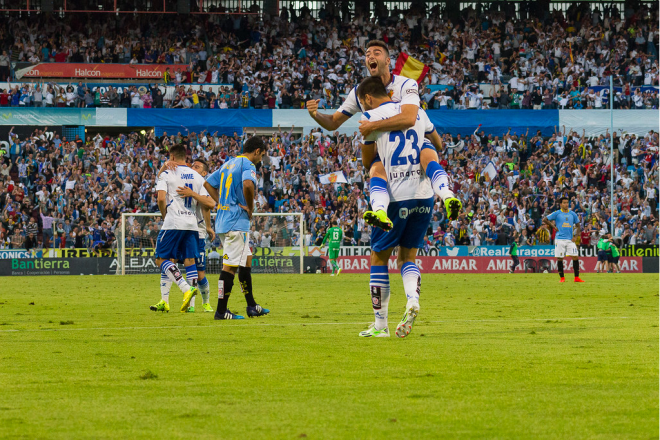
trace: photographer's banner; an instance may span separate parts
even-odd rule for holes
[[[415,263],[419,268],[421,273],[473,273],[477,274],[500,273],[508,273],[513,263],[511,258],[495,257],[451,257],[441,258],[418,256]],[[557,260],[553,258],[527,257],[520,259],[520,265],[516,273],[545,272],[557,272]],[[370,256],[352,256],[350,257],[339,257],[338,261],[343,273],[356,273],[367,274],[370,270]],[[643,257],[622,257],[619,263],[622,273],[643,273]],[[593,257],[586,257],[578,259],[581,273],[595,273],[597,258]],[[388,264],[389,273],[395,273],[399,271],[395,257],[391,257]],[[573,261],[571,260],[565,266],[566,273],[572,273]]]

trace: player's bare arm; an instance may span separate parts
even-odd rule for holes
[[[318,113],[318,105],[321,100],[310,100],[306,102],[306,106],[311,117],[322,127],[327,130],[331,131],[335,130],[351,117],[341,112],[336,112],[331,115]]]
[[[407,130],[415,124],[419,107],[413,104],[405,104],[401,106],[401,112],[397,115],[390,118],[378,121],[369,121],[361,120],[359,129],[361,134],[366,137],[375,131],[386,132],[403,130]]]
[[[166,191],[159,190],[157,193],[158,193],[157,198],[157,203],[163,220],[165,219],[167,212],[167,195]]]
[[[215,202],[211,197],[207,196],[203,196],[195,192],[189,187],[178,187],[177,192],[181,197],[191,197],[197,201],[201,205],[205,207],[210,209],[215,206]]]
[[[207,207],[202,207],[202,213],[204,221],[206,231],[211,242],[215,240],[215,232],[213,228],[212,226],[211,228],[212,223],[211,222],[210,209],[206,208]]]
[[[206,183],[205,181],[204,186],[207,191],[216,204],[219,202],[219,194],[218,189],[217,189],[212,186],[207,182]]]
[[[255,187],[253,182],[249,180],[245,180],[243,183],[243,192],[246,202],[246,206],[240,205],[247,213],[249,217],[251,220],[254,206]]]
[[[542,223],[546,225],[550,228],[551,231],[557,229],[557,228],[554,223],[555,222],[552,222],[546,218],[543,218]]]

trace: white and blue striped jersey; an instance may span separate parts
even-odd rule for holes
[[[420,163],[420,155],[425,141],[425,135],[433,132],[435,128],[423,109],[419,109],[416,122],[411,128],[403,131],[381,132],[374,132],[364,140],[365,145],[376,143],[378,153],[387,174],[388,189],[391,201],[400,201],[418,199],[427,199],[434,196],[433,188]],[[363,113],[362,119],[373,121],[388,119],[400,113],[401,109],[401,104],[389,100],[376,108]]]
[[[184,165],[180,165],[174,170],[168,170],[161,173],[158,178],[156,185],[156,191],[165,191],[167,195],[167,213],[161,230],[189,230],[198,231],[197,210],[197,201],[191,197],[182,197],[178,195],[177,190],[180,187],[188,187],[201,196],[207,196],[209,195],[204,186],[204,178],[190,167]]]

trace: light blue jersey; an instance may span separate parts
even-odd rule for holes
[[[223,234],[233,231],[240,231],[247,232],[250,228],[250,221],[246,212],[240,205],[247,206],[243,192],[243,182],[249,180],[253,182],[255,186],[255,192],[257,187],[256,168],[254,164],[244,156],[238,156],[238,157],[228,160],[221,168],[213,173],[207,178],[207,182],[213,187],[218,189],[219,200],[215,228],[216,234]]]
[[[555,240],[559,239],[568,240],[573,240],[573,226],[579,223],[579,219],[576,213],[570,210],[567,212],[562,212],[561,210],[557,210],[547,217],[547,220],[554,221],[558,231],[555,237]]]

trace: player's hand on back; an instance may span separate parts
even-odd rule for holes
[[[176,169],[178,166],[178,164],[176,162],[169,160],[165,162],[164,167],[168,170],[172,171]]]
[[[252,219],[252,211],[250,211],[248,207],[244,205],[240,204],[238,204],[239,207],[246,211],[247,214],[249,219]]]
[[[314,117],[317,113],[320,100],[308,100],[306,103],[306,109],[307,107],[309,113]]]
[[[373,129],[374,124],[373,122],[366,120],[361,120],[359,121],[360,125],[359,130],[362,136],[365,137],[369,136],[373,131],[374,133],[374,127]]]
[[[187,187],[178,187],[177,192],[181,197],[192,197],[196,194],[191,188]]]

